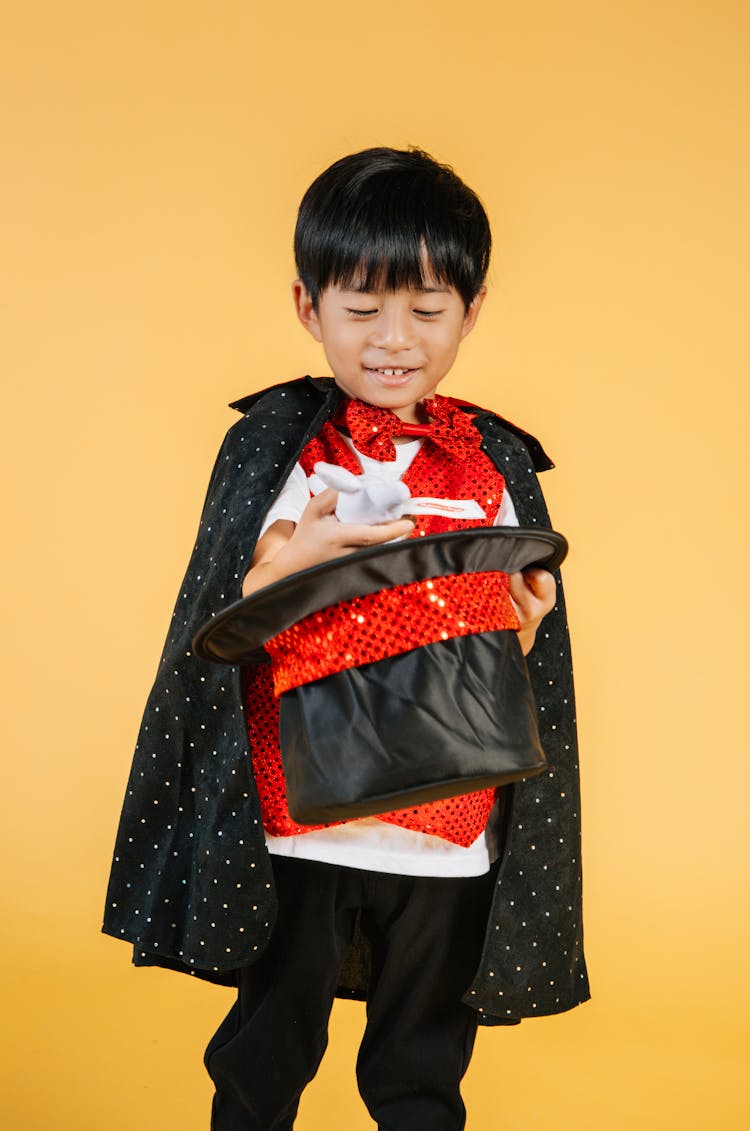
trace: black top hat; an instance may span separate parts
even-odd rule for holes
[[[498,786],[540,773],[547,765],[539,740],[533,696],[516,631],[499,630],[445,640],[332,674],[284,692],[280,698],[280,742],[290,815],[302,825],[348,820]],[[403,584],[444,576],[491,571],[512,573],[533,565],[556,570],[567,554],[567,541],[559,533],[531,528],[492,527],[416,537],[355,552],[294,574],[237,602],[202,626],[192,643],[197,656],[233,665],[265,661],[264,643],[309,614],[333,604]]]

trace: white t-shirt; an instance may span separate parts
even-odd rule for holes
[[[480,875],[489,870],[490,858],[487,837],[484,832],[467,848],[438,837],[405,828],[372,817],[357,819],[338,825],[297,835],[278,837],[265,833],[268,850],[274,854],[376,871],[419,876],[461,877]],[[297,523],[311,496],[308,479],[301,465],[297,463],[265,518],[259,537],[276,521],[283,519]],[[390,481],[402,478],[421,446],[420,438],[396,444],[396,460],[388,462],[371,459],[358,451],[348,436],[343,437],[365,472]],[[518,525],[518,519],[506,487],[495,525]]]

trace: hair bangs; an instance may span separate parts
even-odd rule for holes
[[[395,291],[404,288],[417,290],[433,284],[450,284],[450,280],[435,268],[424,236],[415,225],[395,225],[377,230],[362,230],[363,225],[355,225],[343,240],[334,238],[332,251],[330,271],[321,288],[330,285],[366,292]]]

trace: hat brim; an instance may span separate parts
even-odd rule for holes
[[[559,532],[523,527],[505,526],[455,531],[387,543],[353,552],[291,575],[228,606],[199,629],[193,641],[194,653],[204,660],[233,665],[262,662],[267,658],[262,647],[268,640],[310,614],[335,603],[401,585],[437,577],[467,573],[493,571],[513,573],[533,566],[555,571],[566,558],[569,543]]]

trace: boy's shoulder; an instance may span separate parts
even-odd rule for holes
[[[495,432],[505,433],[520,440],[529,453],[535,472],[553,469],[555,465],[542,446],[541,442],[533,435],[493,410],[487,409],[459,398],[451,397],[450,400],[472,416],[473,421],[484,434]]]
[[[337,388],[333,378],[325,377],[315,378],[307,375],[272,385],[230,402],[229,407],[245,415],[257,408],[274,413],[278,409],[304,412],[305,408],[313,411],[330,398],[335,399]]]

